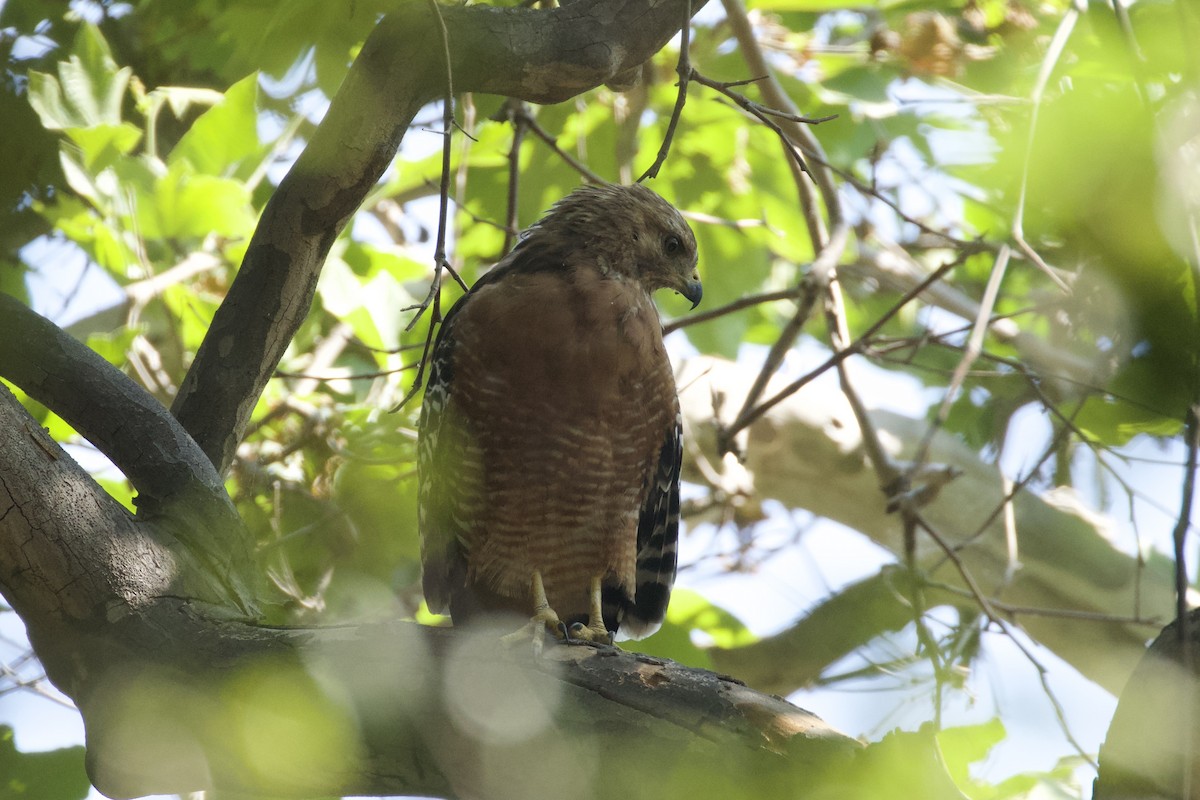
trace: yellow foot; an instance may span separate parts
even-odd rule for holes
[[[602,622],[598,624],[591,622],[587,625],[577,622],[569,626],[567,641],[584,641],[609,645],[613,645],[613,634],[605,628]]]
[[[610,645],[613,644],[613,635],[606,627],[603,621],[602,598],[602,582],[600,576],[596,576],[591,579],[589,590],[590,607],[588,624],[575,623],[570,627],[568,641],[573,639]]]
[[[540,572],[535,570],[532,576],[531,585],[534,607],[534,613],[529,622],[516,632],[503,636],[501,640],[505,645],[511,645],[528,640],[531,641],[534,657],[539,656],[544,648],[545,632],[549,631],[560,640],[566,640],[568,636],[567,628],[555,611],[549,607]]]
[[[564,640],[568,638],[567,627],[552,609],[547,608],[542,612],[537,613],[524,625],[519,630],[501,637],[501,642],[508,646],[512,646],[524,643],[531,643],[534,656],[539,656],[544,648],[546,631],[552,633],[557,639]]]

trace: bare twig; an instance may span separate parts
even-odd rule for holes
[[[849,377],[846,363],[843,359],[837,365],[840,386],[860,427],[862,443],[877,477],[880,487],[889,487],[894,483],[899,472],[888,457],[873,423],[862,400]],[[842,294],[836,280],[830,283],[828,291],[827,316],[831,344],[835,353],[846,349],[851,342]]]
[[[948,418],[951,406],[957,397],[969,370],[982,351],[983,342],[989,328],[991,315],[1007,268],[1010,251],[1006,245],[1001,247],[982,297],[963,356],[956,368],[940,405],[917,449],[910,472],[917,470],[925,463],[932,440]]]
[[[797,311],[772,347],[739,412],[733,429],[719,431],[718,442],[722,452],[730,451],[735,433],[763,412],[754,412],[765,388],[799,335],[818,299],[825,296],[826,288],[835,277],[837,265],[848,242],[849,232],[836,185],[830,172],[824,168],[809,170],[799,151],[823,157],[823,151],[810,129],[797,121],[801,116],[788,95],[783,90],[767,63],[741,0],[722,0],[732,29],[751,73],[760,76],[763,97],[782,115],[767,115],[757,108],[743,107],[775,132],[790,155],[805,217],[816,253],[813,263],[797,288],[799,304]],[[809,185],[802,177],[806,172],[817,186],[831,227],[827,237]],[[713,80],[705,84],[728,95],[740,96]],[[693,72],[693,78],[700,82],[702,77]],[[782,119],[782,126],[772,116]]]
[[[744,297],[717,308],[678,319],[664,325],[663,330],[664,335],[685,327],[706,322],[761,304],[796,298],[796,290],[788,289],[754,295]]]
[[[528,107],[523,104],[518,112],[524,115],[524,123],[528,130],[544,142],[557,155],[573,169],[581,174],[587,182],[594,184],[603,184],[607,181],[578,160],[560,148],[557,143],[556,137],[551,136],[536,120],[528,111]]]
[[[732,424],[720,431],[719,444],[723,451],[728,451],[735,435],[758,419],[775,406],[844,358],[863,350],[875,334],[909,303],[960,263],[963,256],[946,263],[931,273],[919,284],[911,289],[861,335],[847,346],[842,352],[834,354],[815,370],[788,385],[766,400],[751,408],[744,405]]]
[[[1200,447],[1200,397],[1187,408],[1185,423],[1187,459],[1181,492],[1180,513],[1173,531],[1176,587],[1176,611],[1182,672],[1180,706],[1190,715],[1195,713],[1196,704],[1194,698],[1197,689],[1195,685],[1196,639],[1191,630],[1195,623],[1189,613],[1187,595],[1189,586],[1185,556],[1185,545],[1190,524],[1196,479],[1198,451]],[[1194,753],[1195,719],[1189,719],[1181,728],[1184,741],[1180,743],[1180,753]],[[1193,797],[1192,771],[1185,766],[1181,775],[1181,796]]]
[[[656,178],[661,167],[668,155],[673,138],[687,98],[688,83],[693,74],[689,57],[692,8],[691,0],[685,2],[685,17],[680,33],[681,40],[680,53],[676,69],[678,77],[678,90],[675,104],[662,142],[655,160],[645,172],[637,179],[637,183]]]
[[[1150,629],[1161,629],[1164,623],[1161,619],[1143,618],[1136,615],[1126,616],[1074,609],[1034,607],[1008,603],[997,598],[988,596],[987,600],[991,607],[1010,616],[1031,616],[1059,618],[1108,624],[1137,625],[1144,626]],[[967,589],[951,584],[934,581],[925,581],[929,588],[966,598],[974,599],[974,595]]]
[[[1095,770],[1097,766],[1094,760],[1078,741],[1070,729],[1063,707],[1047,681],[1048,670],[1011,629],[1007,621],[998,615],[990,600],[980,589],[970,572],[963,563],[957,553],[935,529],[915,509],[910,512],[914,521],[939,547],[955,567],[971,595],[989,621],[1000,629],[1013,643],[1035,669],[1044,692],[1054,709],[1061,730],[1074,749]]]
[[[502,253],[508,253],[518,232],[518,205],[520,172],[519,168],[520,156],[520,148],[527,129],[526,121],[529,115],[515,110],[509,115],[513,129],[513,138],[509,158],[507,206]],[[515,104],[519,107],[524,105],[523,101],[509,100],[509,104]]]
[[[447,30],[436,0],[428,0],[438,20],[446,75],[446,93],[443,103],[443,129],[442,170],[439,199],[439,218],[434,258],[434,273],[427,296],[415,309],[416,313],[404,330],[411,331],[426,310],[432,308],[425,343],[416,376],[408,392],[390,411],[394,412],[404,407],[423,387],[425,371],[436,328],[441,320],[440,304],[442,271],[447,270],[466,291],[470,290],[447,262],[445,246],[448,218],[449,186],[451,170],[451,136],[453,129],[453,80]]]
[[[1185,674],[1191,675],[1190,660],[1192,656],[1186,621],[1188,614],[1187,594],[1189,586],[1184,548],[1189,527],[1195,490],[1198,454],[1200,447],[1200,404],[1192,404],[1187,409],[1185,421],[1185,443],[1187,454],[1181,491],[1180,511],[1173,530],[1174,552],[1176,563],[1176,615],[1180,622],[1179,636],[1183,649]]]
[[[790,121],[815,124],[836,118],[836,115],[817,119],[808,118],[788,112],[776,110],[752,101],[740,94],[729,89],[729,84],[709,79],[694,70],[690,73],[692,80],[717,91],[730,98],[734,103],[773,131],[785,145],[785,150],[801,171],[808,174],[809,170],[799,149],[788,135],[771,117],[776,117]]]
[[[745,417],[753,406],[758,403],[770,380],[777,371],[803,329],[818,301],[824,297],[828,286],[834,275],[836,262],[840,257],[848,240],[849,228],[842,225],[837,227],[802,279],[797,289],[797,309],[770,349],[759,372],[746,395],[737,419]],[[722,432],[722,453],[732,440],[732,436],[736,431]]]
[[[1027,154],[1022,167],[1019,196],[1014,213],[1011,231],[1014,241],[1023,254],[1064,291],[1070,291],[1068,287],[1026,241],[1023,229],[1023,219],[1027,198],[1029,172],[1040,107],[1046,86],[1078,19],[1080,12],[1076,5],[1072,4],[1066,10],[1050,43],[1038,74],[1031,96],[1032,109],[1026,149]]]

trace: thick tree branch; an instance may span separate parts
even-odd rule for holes
[[[419,793],[446,796],[569,796],[573,787],[590,786],[596,799],[652,792],[666,797],[723,798],[742,784],[760,788],[763,796],[794,796],[799,786],[848,780],[842,768],[860,747],[806,712],[717,675],[609,648],[555,647],[536,660],[527,646],[502,647],[494,631],[432,629],[405,622],[310,629],[276,629],[237,622],[200,600],[207,592],[191,583],[204,575],[156,524],[136,522],[101,490],[29,417],[6,389],[0,389],[0,585],[25,622],[49,677],[79,703],[87,731],[89,775],[99,789],[116,798],[217,787],[270,796]]]
[[[368,39],[308,146],[266,206],[240,270],[182,386],[172,410],[222,473],[230,463],[254,405],[311,305],[320,268],[333,241],[394,157],[405,131],[419,109],[442,94],[445,73],[439,20],[426,3],[407,3],[383,19]],[[483,5],[440,7],[448,35],[456,91],[488,92],[542,103],[563,101],[651,58],[679,29],[688,0],[582,0],[550,10],[501,9]]]
[[[203,568],[195,577],[198,590],[206,581],[215,581],[197,596],[245,610],[254,603],[255,568],[249,539],[215,469],[194,442],[158,400],[90,349],[10,296],[0,294],[0,374],[58,414],[112,461],[138,490],[139,519],[171,524],[173,547],[185,546]],[[19,456],[16,447],[0,447],[0,475],[35,468],[35,463]],[[33,420],[23,413],[12,417],[12,424],[36,432],[29,434],[39,443],[51,442]],[[121,528],[128,527],[125,513],[102,492],[109,519],[124,519]],[[99,525],[89,531],[92,538],[119,535],[107,525]],[[19,411],[14,398],[6,391],[9,415]],[[74,506],[52,503],[50,507],[72,514]],[[60,451],[56,445],[41,448],[52,455]]]
[[[146,501],[162,502],[196,487],[224,498],[222,480],[199,448],[156,398],[82,343],[11,296],[0,294],[0,374],[60,416],[109,458],[122,471]]]
[[[98,633],[104,626],[152,604],[161,595],[185,596],[226,609],[237,609],[250,601],[228,565],[215,561],[222,556],[204,547],[185,547],[175,534],[209,530],[223,522],[219,506],[214,513],[211,504],[191,502],[169,506],[170,514],[154,515],[151,521],[138,521],[103,491],[28,414],[7,388],[0,384],[0,590],[25,623],[31,640],[51,677],[67,695],[78,697],[88,678],[88,670],[76,660],[78,631],[66,632],[75,627]]]
[[[272,796],[311,796],[315,794],[422,794],[453,797],[567,797],[587,786],[593,799],[645,796],[719,798],[743,784],[761,788],[761,796],[795,796],[795,788],[820,779],[818,766],[850,759],[860,746],[804,711],[711,673],[607,648],[551,647],[538,659],[525,647],[503,647],[493,632],[474,634],[401,623],[298,630],[255,628],[193,616],[186,607],[168,599],[142,621],[163,625],[178,661],[139,662],[86,697],[81,707],[89,729],[89,772],[100,790],[117,798],[214,786]],[[163,721],[163,706],[174,709],[170,722]]]

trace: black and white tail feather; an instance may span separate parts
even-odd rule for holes
[[[636,587],[632,604],[624,604],[618,619],[618,639],[641,639],[658,631],[664,619],[677,569],[677,548],[680,512],[680,475],[682,456],[682,419],[677,410],[675,424],[664,441],[646,500],[641,508],[637,537]]]

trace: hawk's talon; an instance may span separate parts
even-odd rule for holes
[[[533,654],[539,657],[545,646],[545,635],[548,631],[561,641],[570,641],[568,626],[550,606],[547,600],[540,572],[535,570],[531,578],[531,591],[533,598],[534,613],[528,622],[515,632],[502,636],[501,641],[506,645],[512,645],[531,638]]]
[[[570,631],[576,639],[582,642],[609,645],[613,645],[613,634],[604,627],[602,623],[598,626],[589,625],[585,625],[581,622],[575,622],[570,627]]]

